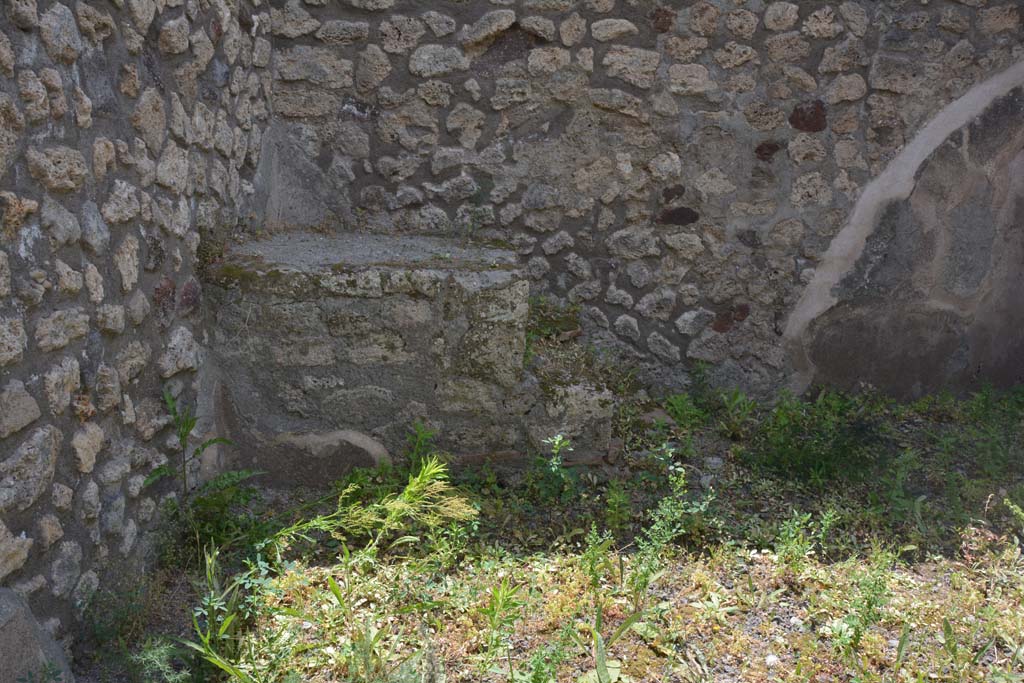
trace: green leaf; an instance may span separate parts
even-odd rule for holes
[[[595,630],[593,634],[594,640],[594,654],[598,683],[612,683],[608,666],[606,649],[604,641],[600,634]]]
[[[993,637],[972,659],[972,665],[977,666],[980,661],[993,646],[997,640]]]
[[[215,437],[204,442],[193,452],[192,458],[198,457],[209,447],[219,444],[232,446],[235,443],[228,439],[220,437]]]
[[[221,625],[218,631],[218,637],[223,638],[230,626],[234,621],[237,616],[237,613],[232,613],[227,617]]]
[[[943,646],[950,655],[955,658],[957,655],[957,646],[954,631],[948,618],[943,618]]]
[[[389,549],[392,549],[399,546],[419,542],[421,538],[414,536],[410,536],[406,535],[399,538],[390,544]]]
[[[333,577],[327,577],[328,585],[331,592],[334,596],[339,606],[344,609],[346,606],[346,602],[339,586]]]
[[[145,479],[143,483],[143,488],[147,488],[158,481],[169,476],[173,476],[173,472],[170,466],[166,464],[158,467],[151,471]]]
[[[903,663],[906,658],[910,635],[910,625],[909,624],[905,624],[900,638],[897,650],[896,667],[899,668]]]
[[[640,619],[642,615],[642,611],[636,611],[629,615],[608,640],[606,645],[609,647],[615,643],[623,634],[628,629]]]

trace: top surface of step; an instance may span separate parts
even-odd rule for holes
[[[448,270],[480,270],[498,268],[504,269],[517,267],[516,253],[505,249],[469,244],[461,240],[446,238],[406,235],[394,236],[359,233],[327,235],[304,233],[282,233],[266,239],[236,246],[224,257],[227,262],[256,261],[265,266],[301,271],[334,270],[358,270],[369,267],[412,268],[424,268]]]

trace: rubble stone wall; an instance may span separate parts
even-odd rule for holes
[[[686,387],[694,362],[707,362],[712,382],[755,390],[887,376],[875,336],[912,348],[923,335],[940,342],[910,360],[895,354],[889,360],[956,383],[1014,371],[1024,341],[1013,304],[1019,281],[1020,109],[1023,10],[1016,0],[680,0],[270,0],[5,0],[0,8],[0,582],[24,595],[49,632],[64,637],[99,586],[140,557],[170,482],[143,487],[147,474],[176,454],[160,396],[165,388],[205,414],[218,399],[202,379],[213,316],[203,296],[205,267],[231,256],[232,244],[290,232],[432,236],[511,249],[533,292],[579,308],[587,341],[614,350],[658,388]]]
[[[590,339],[617,350],[655,385],[685,387],[694,361],[708,362],[714,382],[765,392],[788,383],[793,365],[783,340],[787,319],[863,190],[938,112],[978,84],[1023,58],[1021,5],[1001,0],[779,1],[515,0],[423,3],[410,0],[274,1],[273,8],[275,142],[266,159],[279,173],[266,210],[266,228],[477,236],[505,244],[520,253],[536,292],[580,307]]]
[[[195,372],[202,362],[200,315],[204,291],[197,274],[202,231],[224,230],[251,220],[253,180],[270,111],[270,9],[240,0],[5,0],[0,7],[0,583],[24,595],[47,630],[59,639],[70,632],[95,591],[143,555],[163,498],[176,488],[170,480],[146,488],[146,475],[176,453],[161,395],[165,386],[185,405],[195,404]]]

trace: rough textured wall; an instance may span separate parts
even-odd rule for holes
[[[191,404],[203,336],[197,325],[203,290],[195,274],[201,231],[246,218],[261,137],[268,115],[269,15],[229,0],[5,0],[0,11],[0,434],[0,582],[25,595],[47,629],[59,637],[65,634],[97,588],[143,552],[162,497],[171,489],[170,482],[144,489],[145,476],[174,453],[160,396],[163,385]]]
[[[1006,72],[995,99],[981,112],[971,110],[955,118],[952,106],[931,122],[920,135],[860,197],[855,214],[824,258],[825,266],[806,290],[788,329],[802,383],[820,382],[852,388],[865,381],[896,395],[908,396],[988,381],[1007,388],[1024,381],[1024,312],[1019,304],[1024,278],[1024,94],[1024,65]],[[835,248],[856,243],[857,249]]]
[[[849,2],[653,2],[646,0],[538,0],[418,3],[409,0],[275,1],[273,12],[275,122],[264,163],[275,181],[266,209],[267,228],[478,236],[511,245],[522,257],[537,291],[580,305],[590,338],[617,349],[660,385],[685,386],[692,361],[710,362],[714,381],[764,390],[784,384],[791,372],[782,337],[787,318],[865,184],[880,172],[928,119],[972,86],[1024,57],[1020,3],[995,0]]]

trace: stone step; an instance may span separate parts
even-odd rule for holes
[[[218,420],[244,455],[245,463],[293,482],[322,484],[354,465],[374,465],[404,447],[409,425],[419,418],[438,430],[442,446],[460,454],[523,448],[526,436],[522,418],[531,400],[524,384],[524,361],[529,285],[512,251],[442,238],[356,234],[325,235],[288,233],[240,246],[207,270],[212,336],[206,374],[215,376]]]

